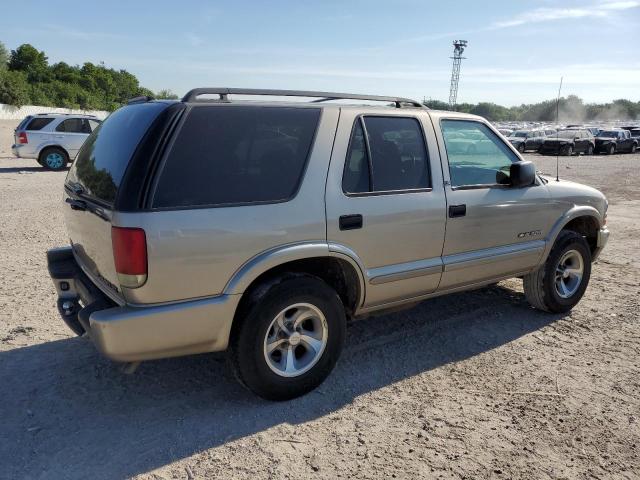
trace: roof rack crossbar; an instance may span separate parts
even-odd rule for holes
[[[197,97],[203,95],[219,95],[219,101],[228,101],[228,95],[282,96],[283,97],[301,97],[318,98],[312,102],[321,102],[333,100],[362,100],[377,101],[393,103],[397,109],[407,105],[420,108],[428,108],[419,102],[408,98],[371,95],[350,94],[344,93],[311,91],[260,89],[224,88],[196,88],[189,91],[182,99],[183,102],[194,102],[201,101]]]

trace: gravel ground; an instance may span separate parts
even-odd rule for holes
[[[239,388],[228,371],[222,353],[144,363],[134,375],[123,375],[116,365],[100,357],[87,339],[73,337],[56,314],[54,291],[46,273],[45,250],[66,243],[59,202],[64,174],[44,171],[32,161],[11,158],[9,149],[14,123],[0,122],[0,313],[0,478],[148,479],[239,478],[640,478],[640,262],[638,255],[640,228],[640,154],[628,155],[560,158],[560,176],[590,184],[604,191],[610,199],[609,224],[613,237],[594,268],[590,285],[581,303],[568,315],[549,315],[532,310],[523,298],[521,281],[509,280],[489,288],[428,301],[409,311],[354,322],[349,326],[347,347],[336,370],[318,390],[288,403],[266,403]],[[555,172],[555,158],[529,155],[541,171]]]

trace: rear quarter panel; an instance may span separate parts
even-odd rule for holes
[[[114,212],[113,226],[140,227],[146,231],[148,254],[148,279],[145,285],[137,289],[122,289],[128,303],[141,304],[174,301],[218,295],[222,293],[235,272],[252,259],[274,247],[310,242],[326,242],[324,191],[339,110],[335,108],[324,108],[322,113],[311,153],[299,191],[292,200],[282,203],[242,206],[131,213]]]

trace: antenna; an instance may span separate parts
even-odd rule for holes
[[[461,61],[466,57],[462,57],[462,54],[467,46],[468,41],[464,40],[456,40],[453,42],[454,50],[454,56],[452,57],[453,61],[452,73],[450,86],[449,107],[453,110],[456,104],[457,99],[458,85],[460,73]]]
[[[556,108],[556,140],[559,142],[559,104],[562,85],[563,81],[563,77],[561,77],[560,84],[558,92]],[[557,147],[558,147],[556,157],[556,181],[559,182],[559,154],[560,150],[559,145],[557,142]]]

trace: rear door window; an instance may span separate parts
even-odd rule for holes
[[[45,127],[53,121],[53,118],[49,117],[34,117],[28,124],[25,130],[30,131],[38,131]]]
[[[84,124],[85,120],[80,118],[70,118],[65,120],[58,125],[55,130],[58,132],[73,133],[85,133]]]
[[[307,162],[320,115],[320,109],[309,108],[236,106],[197,106],[192,108],[181,128],[166,159],[159,178],[153,200],[153,208],[175,208],[195,206],[216,206],[255,203],[273,203],[291,199],[297,191]]]
[[[344,192],[353,194],[379,192],[411,191],[430,187],[430,182],[427,153],[421,128],[417,119],[404,117],[365,116],[356,120],[346,160],[342,186]]]
[[[159,102],[148,102],[138,104],[128,105],[115,111],[103,122],[93,132],[84,143],[70,169],[66,182],[70,186],[78,185],[83,189],[86,195],[109,205],[114,202],[118,188],[127,167],[138,145],[156,117],[169,105]]]

